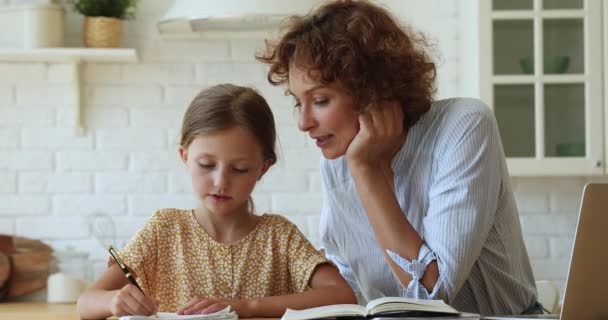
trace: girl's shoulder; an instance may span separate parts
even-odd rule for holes
[[[172,208],[164,208],[166,209],[161,209],[155,212],[149,220],[149,223],[159,227],[161,226],[164,227],[171,225],[185,225],[191,224],[192,214],[192,210],[188,209],[188,210]]]
[[[276,228],[280,228],[284,230],[287,228],[297,228],[296,225],[283,215],[270,213],[264,213],[262,216],[262,220],[260,223],[266,228],[272,229]]]

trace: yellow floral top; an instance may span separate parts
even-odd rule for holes
[[[270,214],[264,214],[250,233],[240,240],[231,244],[220,243],[211,238],[197,221],[192,210],[166,209],[157,212],[119,253],[124,262],[138,275],[138,282],[146,294],[156,297],[160,300],[159,311],[174,312],[196,296],[212,298],[250,298],[281,295],[302,292],[309,288],[309,280],[317,265],[329,262],[322,253],[316,250],[295,225],[282,216]]]

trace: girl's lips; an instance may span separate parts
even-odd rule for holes
[[[215,201],[218,202],[225,202],[231,200],[232,198],[228,196],[220,195],[213,195],[213,194],[209,196]]]

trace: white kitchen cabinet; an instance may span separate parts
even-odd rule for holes
[[[595,175],[604,174],[604,132],[602,67],[602,2],[594,0],[479,0],[480,54],[480,95],[492,108],[497,119],[510,173],[515,176],[538,175]]]

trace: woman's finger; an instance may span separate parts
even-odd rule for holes
[[[382,132],[384,137],[392,137],[399,133],[397,131],[398,129],[398,120],[399,122],[398,113],[398,108],[399,104],[395,101],[388,101],[381,104],[379,108],[382,115],[382,119],[384,131]]]
[[[371,123],[373,130],[374,135],[384,135],[386,132],[386,119],[384,119],[383,109],[379,106],[372,106],[372,107],[368,109],[369,115],[370,113]]]
[[[360,134],[362,132],[365,136],[370,135],[373,129],[373,123],[371,115],[369,112],[364,112],[359,115]]]
[[[394,130],[395,134],[399,135],[402,133],[403,129],[403,123],[404,117],[403,110],[400,103],[397,101],[395,101],[393,107],[392,109],[391,107],[392,113],[392,118],[394,126]]]

